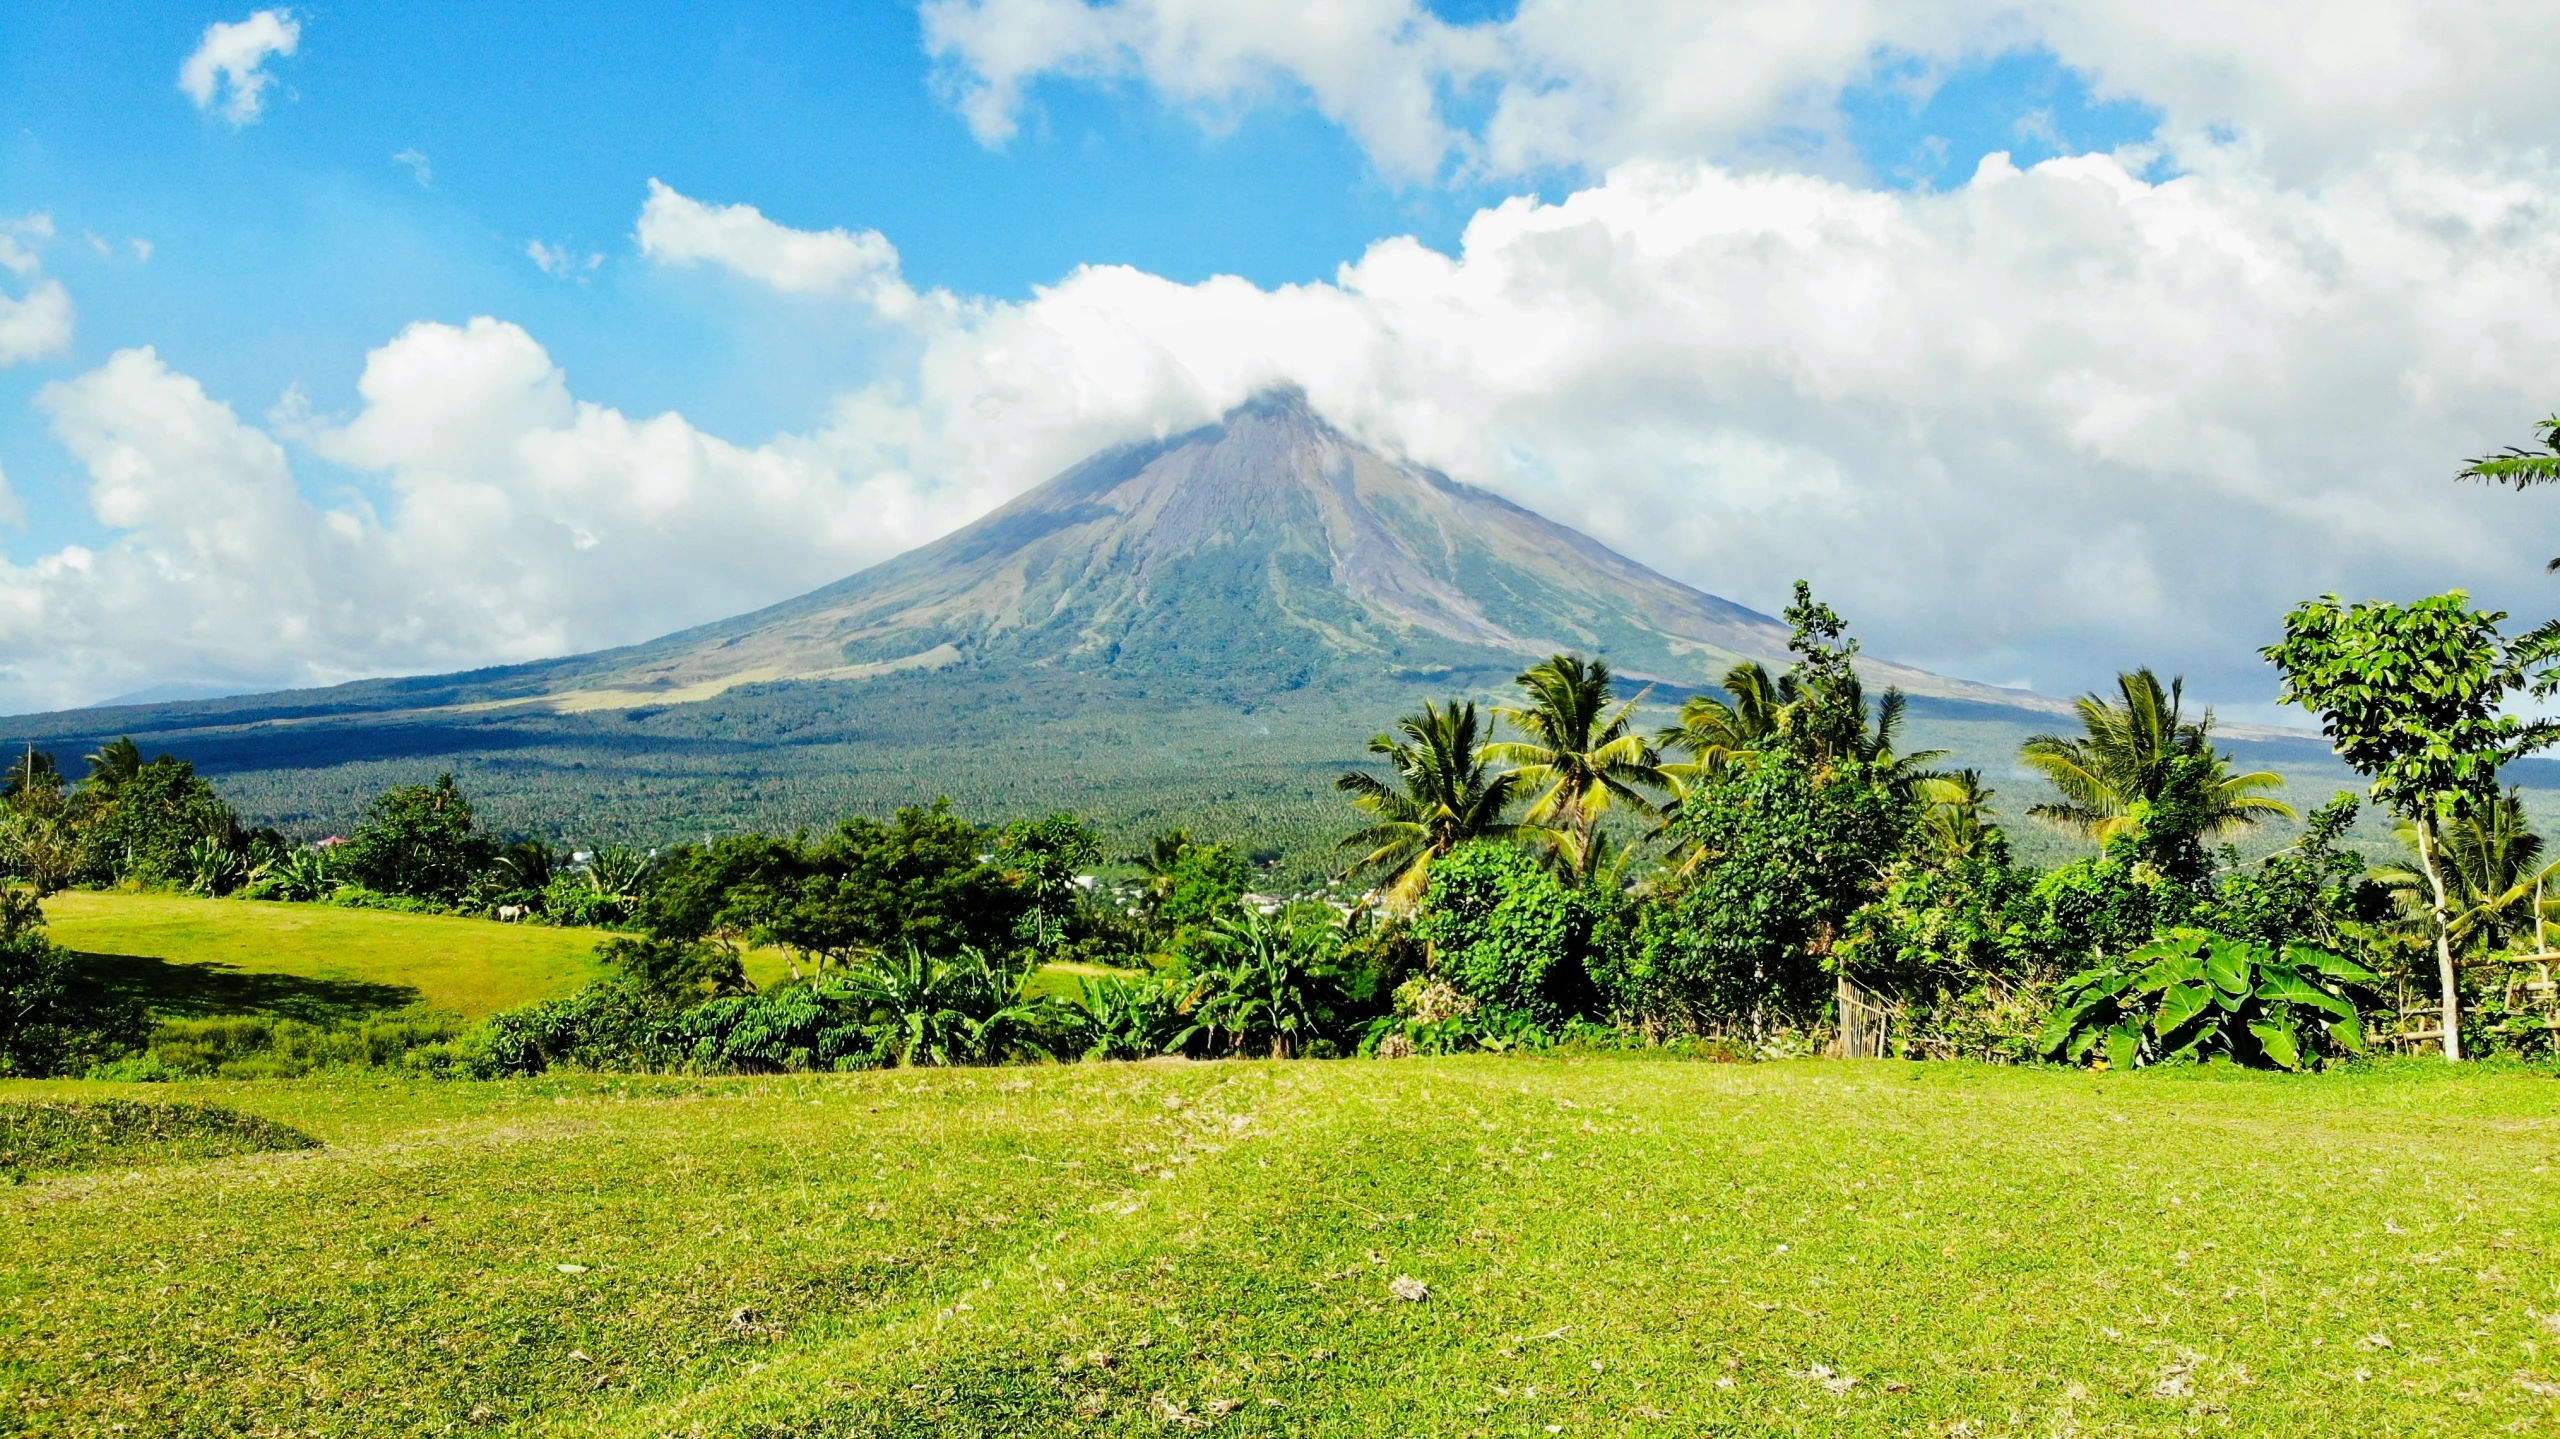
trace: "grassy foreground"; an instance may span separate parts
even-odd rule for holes
[[[316,1137],[327,1147],[41,1177],[0,1193],[0,1429],[38,1434],[1169,1434],[2480,1434],[2560,1429],[2560,1196],[2554,1083],[2530,1074],[2092,1075],[1935,1065],[1471,1058],[1450,1061],[1111,1065],[721,1081],[566,1079],[483,1085],[344,1080],[167,1086],[166,1099],[228,1106]],[[136,1095],[131,1086],[17,1084],[1,1100]]]

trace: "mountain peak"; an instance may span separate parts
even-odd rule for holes
[[[1706,688],[1741,658],[1784,663],[1787,632],[1775,620],[1672,580],[1494,494],[1374,452],[1326,423],[1297,385],[1273,385],[1195,431],[1103,451],[956,532],[810,595],[752,614],[578,664],[554,703],[576,709],[704,698],[736,685],[782,680],[853,681],[899,671],[973,664],[1025,679],[1048,671],[1103,671],[1140,678],[1156,693],[1207,684],[1226,694],[1287,691],[1332,675],[1506,675],[1527,660],[1562,650],[1607,656],[1622,675]],[[1878,677],[1920,692],[1988,697],[1996,693],[1885,664]]]

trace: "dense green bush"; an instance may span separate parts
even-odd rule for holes
[[[625,978],[591,984],[568,996],[495,1014],[451,1057],[452,1067],[490,1076],[538,1074],[555,1067],[648,1072],[674,1067],[683,1052],[677,1027],[678,1009],[669,1000]]]
[[[1886,776],[1857,759],[1818,764],[1780,749],[1707,786],[1684,805],[1670,832],[1699,856],[1692,873],[1669,884],[1641,916],[1626,965],[1602,979],[1628,1008],[1652,1010],[1702,1028],[1738,1025],[1754,1032],[1821,1023],[1832,994],[1831,951],[1854,913],[1882,890],[1885,871],[1909,844],[1918,824],[1918,806]]]
[[[802,983],[765,992],[717,997],[679,1013],[670,1038],[685,1067],[698,1071],[727,1073],[790,1072],[867,1068],[881,1061],[881,1039],[843,999]]]
[[[476,831],[472,807],[448,773],[429,784],[402,786],[382,794],[369,806],[366,818],[336,856],[336,863],[353,883],[369,890],[450,906],[459,903],[487,871],[497,853],[497,844]]]
[[[2099,1052],[2116,1068],[2183,1059],[2223,1058],[2251,1066],[2299,1069],[2326,1054],[2363,1052],[2365,1045],[2354,989],[2378,981],[2372,971],[2334,954],[2296,945],[2281,949],[2183,928],[2116,961],[2074,976],[2056,988],[2056,1010],[2040,1035],[2039,1046],[2050,1057],[2079,1062]]]
[[[1566,888],[1555,872],[1515,845],[1480,840],[1461,847],[1435,864],[1412,926],[1412,937],[1435,951],[1440,972],[1477,1003],[1510,1012],[1544,1027],[1590,1011],[1598,1001],[1590,970],[1615,973],[1607,960],[1594,964],[1611,935],[1610,916],[1589,895]]]

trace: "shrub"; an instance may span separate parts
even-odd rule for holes
[[[1697,856],[1695,871],[1645,910],[1626,967],[1601,975],[1620,1007],[1703,1028],[1740,1024],[1760,1035],[1815,1025],[1831,1001],[1830,949],[1854,912],[1883,891],[1885,874],[1918,825],[1918,807],[1887,770],[1853,758],[1815,763],[1779,750],[1691,794],[1672,827],[1673,838]]]
[[[595,982],[566,997],[525,1006],[490,1017],[455,1063],[485,1076],[538,1074],[555,1067],[646,1072],[675,1067],[684,1058],[675,1005],[627,979]]]
[[[2055,1011],[2038,1040],[2044,1054],[2079,1062],[2103,1045],[2108,1063],[2121,1069],[2168,1060],[2221,1056],[2246,1065],[2299,1069],[2322,1053],[2362,1052],[2365,1041],[2350,987],[2372,984],[2377,975],[2337,955],[2296,945],[2282,950],[2186,928],[2113,963],[2086,971],[2057,986]]]
[[[1602,912],[1585,895],[1566,889],[1553,872],[1514,845],[1480,841],[1459,847],[1435,865],[1412,927],[1413,938],[1435,948],[1441,971],[1465,994],[1484,1005],[1522,1016],[1537,1025],[1551,1025],[1589,1008],[1593,995],[1588,970],[1602,924]]]
[[[879,1042],[842,1001],[805,984],[765,992],[718,997],[681,1012],[673,1026],[673,1039],[690,1069],[708,1072],[768,1073],[865,1068],[879,1061]]]
[[[139,1003],[111,1001],[90,992],[74,971],[72,957],[45,937],[42,910],[31,891],[0,887],[0,1076],[32,1077],[83,1072],[93,1064],[137,1046],[148,1029],[148,1015]]]

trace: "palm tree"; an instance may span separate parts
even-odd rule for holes
[[[130,737],[121,737],[102,746],[100,750],[83,757],[91,769],[81,782],[81,786],[111,801],[138,775],[143,766],[141,753]]]
[[[2531,830],[2518,788],[2510,788],[2504,795],[2440,826],[2437,845],[2453,915],[2448,925],[2449,940],[2474,952],[2495,951],[2532,931],[2540,889],[2560,863],[2542,864],[2545,841]],[[2407,866],[2378,869],[2375,876],[2396,895],[2405,911],[2422,914],[2429,908],[2426,878]],[[2414,852],[2418,849],[2418,828],[2405,818],[2395,826],[2398,838]]]
[[[1876,705],[1870,726],[1861,682],[1853,670],[1839,679],[1830,705],[1798,704],[1786,716],[1822,714],[1838,716],[1836,733],[1808,735],[1819,758],[1834,760],[1853,759],[1872,769],[1876,778],[1906,798],[1919,792],[1924,783],[1944,777],[1928,767],[1945,756],[1946,750],[1930,750],[1896,753],[1908,707],[1908,698],[1899,688],[1888,688]]]
[[[2262,793],[2282,786],[2282,778],[2271,772],[2229,773],[2227,757],[2210,746],[2211,713],[2189,722],[2182,715],[2182,678],[2164,688],[2148,667],[2118,675],[2119,706],[2092,692],[2076,701],[2084,732],[2081,737],[2034,736],[2023,743],[2020,756],[2053,783],[2063,800],[2031,807],[2028,813],[2077,831],[2101,843],[2134,826],[2133,807],[2181,799],[2193,807],[2187,817],[2199,838],[2217,837],[2272,816],[2295,817],[2291,807]]]
[[[1392,787],[1366,772],[1344,773],[1336,786],[1352,796],[1351,804],[1378,821],[1341,841],[1338,848],[1366,850],[1350,871],[1386,870],[1385,898],[1394,906],[1408,905],[1422,893],[1433,861],[1469,841],[1482,838],[1516,839],[1534,832],[1533,827],[1504,822],[1503,814],[1514,799],[1515,775],[1490,772],[1476,705],[1452,700],[1444,707],[1426,703],[1422,711],[1397,721],[1403,740],[1381,733],[1369,743],[1370,752],[1387,757],[1401,788]]]
[[[2477,479],[2494,484],[2509,484],[2521,491],[2537,484],[2560,482],[2560,414],[2536,423],[2535,428],[2543,447],[2540,451],[2511,447],[2497,454],[2474,459],[2456,475],[2456,479]],[[2560,573],[2560,558],[2553,558],[2546,566],[2546,572]]]
[[[1657,773],[1676,782],[1669,787],[1677,797],[1699,781],[1715,778],[1759,752],[1778,735],[1783,711],[1797,696],[1792,676],[1774,677],[1760,662],[1744,661],[1727,670],[1722,686],[1733,698],[1729,701],[1706,695],[1693,696],[1683,704],[1676,724],[1658,730],[1654,740],[1661,751],[1688,754],[1688,761],[1657,765]]]
[[[1924,825],[1943,857],[1960,860],[1978,857],[1996,827],[1988,821],[1988,803],[1996,792],[1983,784],[1981,770],[1969,768],[1920,781],[1915,791],[1926,804]]]
[[[1528,822],[1556,832],[1556,847],[1578,876],[1594,855],[1593,838],[1606,811],[1619,803],[1651,815],[1656,808],[1636,787],[1662,788],[1652,746],[1632,727],[1631,715],[1643,694],[1613,707],[1613,678],[1605,661],[1557,654],[1519,675],[1515,681],[1529,698],[1524,705],[1497,708],[1494,714],[1523,731],[1527,739],[1485,745],[1483,755],[1491,761],[1516,765],[1512,775],[1516,784],[1536,792],[1526,816]]]

